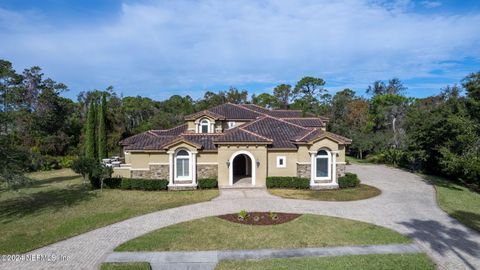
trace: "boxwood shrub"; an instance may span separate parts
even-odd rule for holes
[[[217,188],[218,186],[218,182],[216,178],[207,178],[203,179],[199,179],[198,182],[198,188],[201,189],[206,189]]]
[[[306,178],[294,177],[267,177],[266,182],[267,188],[287,188],[304,189],[308,189],[310,186],[310,180]]]
[[[108,178],[104,180],[104,187],[113,189],[120,188],[122,182],[122,178]]]
[[[145,179],[125,178],[109,178],[108,181],[106,179],[105,182],[110,182],[110,186],[106,185],[107,187],[116,188],[138,190],[167,190],[168,180],[162,179]],[[121,179],[119,183],[117,179]]]
[[[360,181],[357,175],[352,173],[346,173],[345,176],[343,176],[338,179],[338,183],[340,188],[346,188],[357,187],[360,183]]]

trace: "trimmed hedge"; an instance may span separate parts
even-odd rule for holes
[[[357,175],[352,173],[346,173],[345,176],[343,176],[338,179],[338,183],[340,188],[346,188],[357,187],[360,183],[360,181]]]
[[[204,179],[198,179],[198,188],[201,189],[208,189],[217,188],[218,186],[218,182],[216,178],[206,178]]]
[[[162,179],[146,179],[124,178],[108,178],[104,180],[104,187],[109,188],[115,189],[117,188],[129,190],[167,190],[168,180]]]
[[[122,180],[122,178],[108,178],[104,180],[104,187],[113,189],[118,188],[120,188]]]
[[[267,177],[266,182],[267,188],[287,188],[304,189],[308,189],[310,186],[310,180],[306,178],[294,177]]]

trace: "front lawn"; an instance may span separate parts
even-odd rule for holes
[[[151,270],[151,267],[149,263],[145,262],[131,262],[127,263],[103,263],[101,266],[101,270]]]
[[[437,201],[440,207],[447,213],[461,222],[474,229],[480,232],[480,194],[465,187],[453,183],[441,177],[429,176],[423,176],[428,180],[435,185],[437,196]]]
[[[162,191],[158,192],[112,190],[104,189],[102,193],[98,190],[93,191],[83,186],[81,178],[68,169],[54,171],[33,173],[31,177],[35,179],[32,185],[15,191],[0,190],[0,254],[22,253],[97,228],[136,216],[155,211],[210,200],[218,195],[218,190],[206,190],[171,192]]]
[[[366,199],[380,195],[381,191],[378,189],[372,186],[361,184],[357,187],[353,188],[338,189],[330,190],[321,190],[299,189],[270,189],[268,190],[271,194],[285,198],[292,199],[312,200],[327,201],[349,201]]]
[[[303,215],[293,220],[284,224],[266,226],[238,224],[215,217],[210,217],[186,222],[166,227],[127,242],[117,247],[115,251],[171,251],[182,250],[186,251],[244,249],[286,248],[321,247],[330,246],[367,245],[401,243],[410,243],[409,239],[394,231],[371,224],[345,219],[325,216],[311,215]]]
[[[368,270],[382,270],[386,269],[393,270],[416,269],[427,270],[435,270],[435,265],[429,257],[424,254],[384,254],[376,255],[356,255],[350,256],[328,257],[289,258],[258,260],[221,261],[214,270],[260,270],[314,269],[337,270],[343,269]]]

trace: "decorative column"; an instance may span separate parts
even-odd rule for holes
[[[337,179],[336,162],[336,158],[338,151],[334,151],[330,152],[332,153],[332,183],[337,183]]]
[[[215,122],[213,121],[209,124],[211,125],[210,128],[210,133],[215,133]]]
[[[310,186],[311,186],[315,185],[314,181],[315,177],[315,156],[317,152],[315,151],[309,151],[311,158],[311,173]]]
[[[196,161],[196,157],[197,151],[193,152],[191,152],[192,154],[191,161],[192,159],[191,173],[192,171],[192,183],[193,185],[197,185],[197,178]]]
[[[170,151],[166,152],[169,154],[169,186],[170,186],[174,184],[174,151]]]

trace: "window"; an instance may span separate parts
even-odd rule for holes
[[[201,120],[200,125],[200,133],[209,133],[210,126],[210,122],[206,119],[202,119],[204,120]]]
[[[175,178],[178,179],[189,179],[190,175],[190,157],[189,153],[185,150],[181,150],[176,154],[175,161],[175,168],[176,166],[175,173]]]
[[[315,177],[317,179],[329,179],[330,177],[330,154],[325,150],[319,150],[316,157],[315,168],[316,166]]]
[[[234,128],[236,125],[236,123],[234,122],[228,122],[228,129]]]
[[[277,156],[277,168],[285,168],[286,166],[286,157],[284,156]]]

